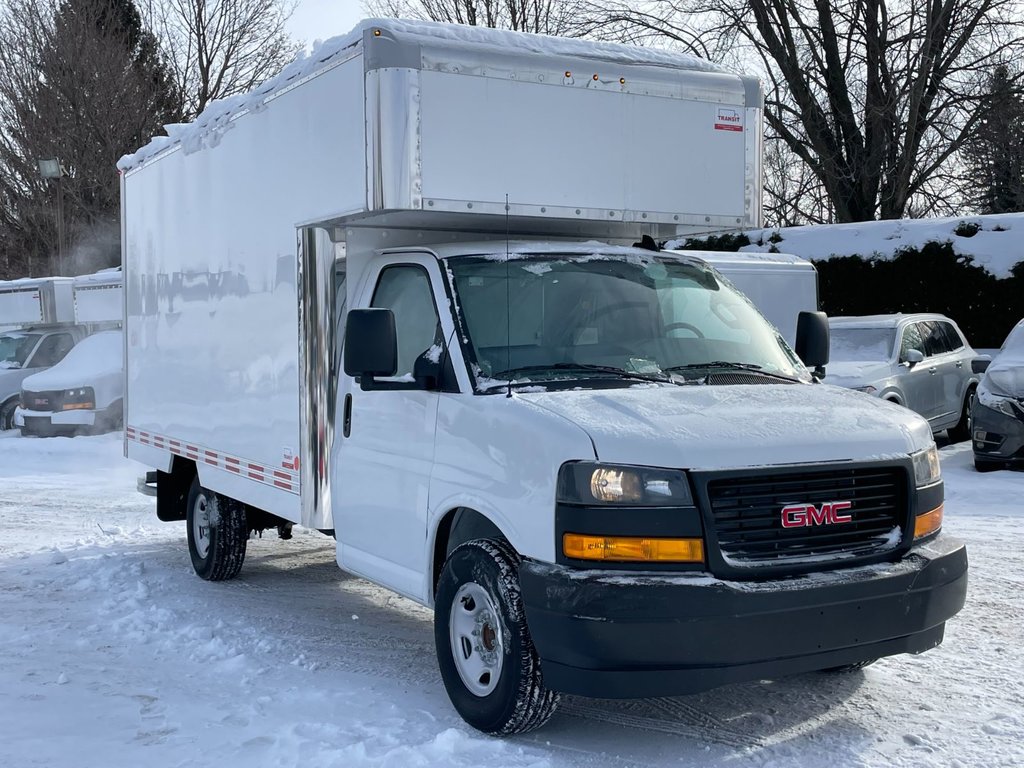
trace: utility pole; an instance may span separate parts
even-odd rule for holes
[[[66,269],[65,258],[65,234],[63,188],[62,180],[67,174],[58,158],[37,160],[40,174],[44,179],[55,179],[57,190],[55,211],[57,243],[58,274],[62,276]]]

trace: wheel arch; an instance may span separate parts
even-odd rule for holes
[[[459,506],[448,510],[438,518],[433,528],[433,541],[430,550],[430,567],[428,572],[431,578],[429,594],[432,603],[441,573],[448,555],[459,545],[477,538],[492,538],[506,542],[515,548],[507,535],[496,522],[485,514],[471,507]]]

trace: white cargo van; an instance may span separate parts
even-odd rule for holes
[[[437,659],[452,703],[466,721],[485,732],[505,734],[537,728],[553,713],[561,692],[603,697],[675,695],[737,681],[864,664],[878,657],[933,648],[965,598],[967,561],[963,545],[941,534],[944,484],[928,423],[908,410],[818,383],[809,370],[827,358],[827,326],[821,314],[802,314],[794,351],[748,301],[698,257],[657,251],[651,242],[722,227],[760,227],[761,91],[758,82],[674,53],[462,27],[374,20],[326,44],[248,97],[214,105],[193,123],[121,160],[126,322],[126,455],[153,467],[159,519],[185,520],[192,565],[205,580],[237,576],[250,532],[299,524],[335,535],[339,566],[435,609]]]
[[[28,278],[0,282],[0,328],[7,327],[6,331],[0,331],[0,431],[24,425],[15,418],[24,379],[58,364],[78,342],[94,331],[119,326],[123,313],[122,280],[120,270],[108,270],[100,273],[73,278],[60,277]],[[60,393],[45,393],[56,396]]]

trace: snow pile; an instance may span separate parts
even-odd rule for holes
[[[1024,248],[1021,244],[1021,237],[1024,232],[1024,213],[933,219],[904,219],[845,224],[774,228],[744,231],[752,244],[739,249],[745,252],[769,252],[773,249],[817,261],[839,256],[859,256],[864,258],[891,259],[903,248],[919,248],[930,242],[951,242],[955,254],[973,257],[973,262],[998,278],[1009,277],[1013,266],[1024,261]],[[668,249],[680,247],[686,241],[678,240],[665,244]],[[977,226],[977,231],[971,236],[966,235]],[[956,234],[958,229],[966,234]]]

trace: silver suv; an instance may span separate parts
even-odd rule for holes
[[[969,439],[971,405],[980,376],[973,372],[972,363],[979,358],[955,323],[945,316],[936,314],[897,314],[854,317],[834,317],[829,319],[831,353],[825,382],[861,391],[906,406],[927,418],[934,433],[946,429],[950,440],[956,442]]]

